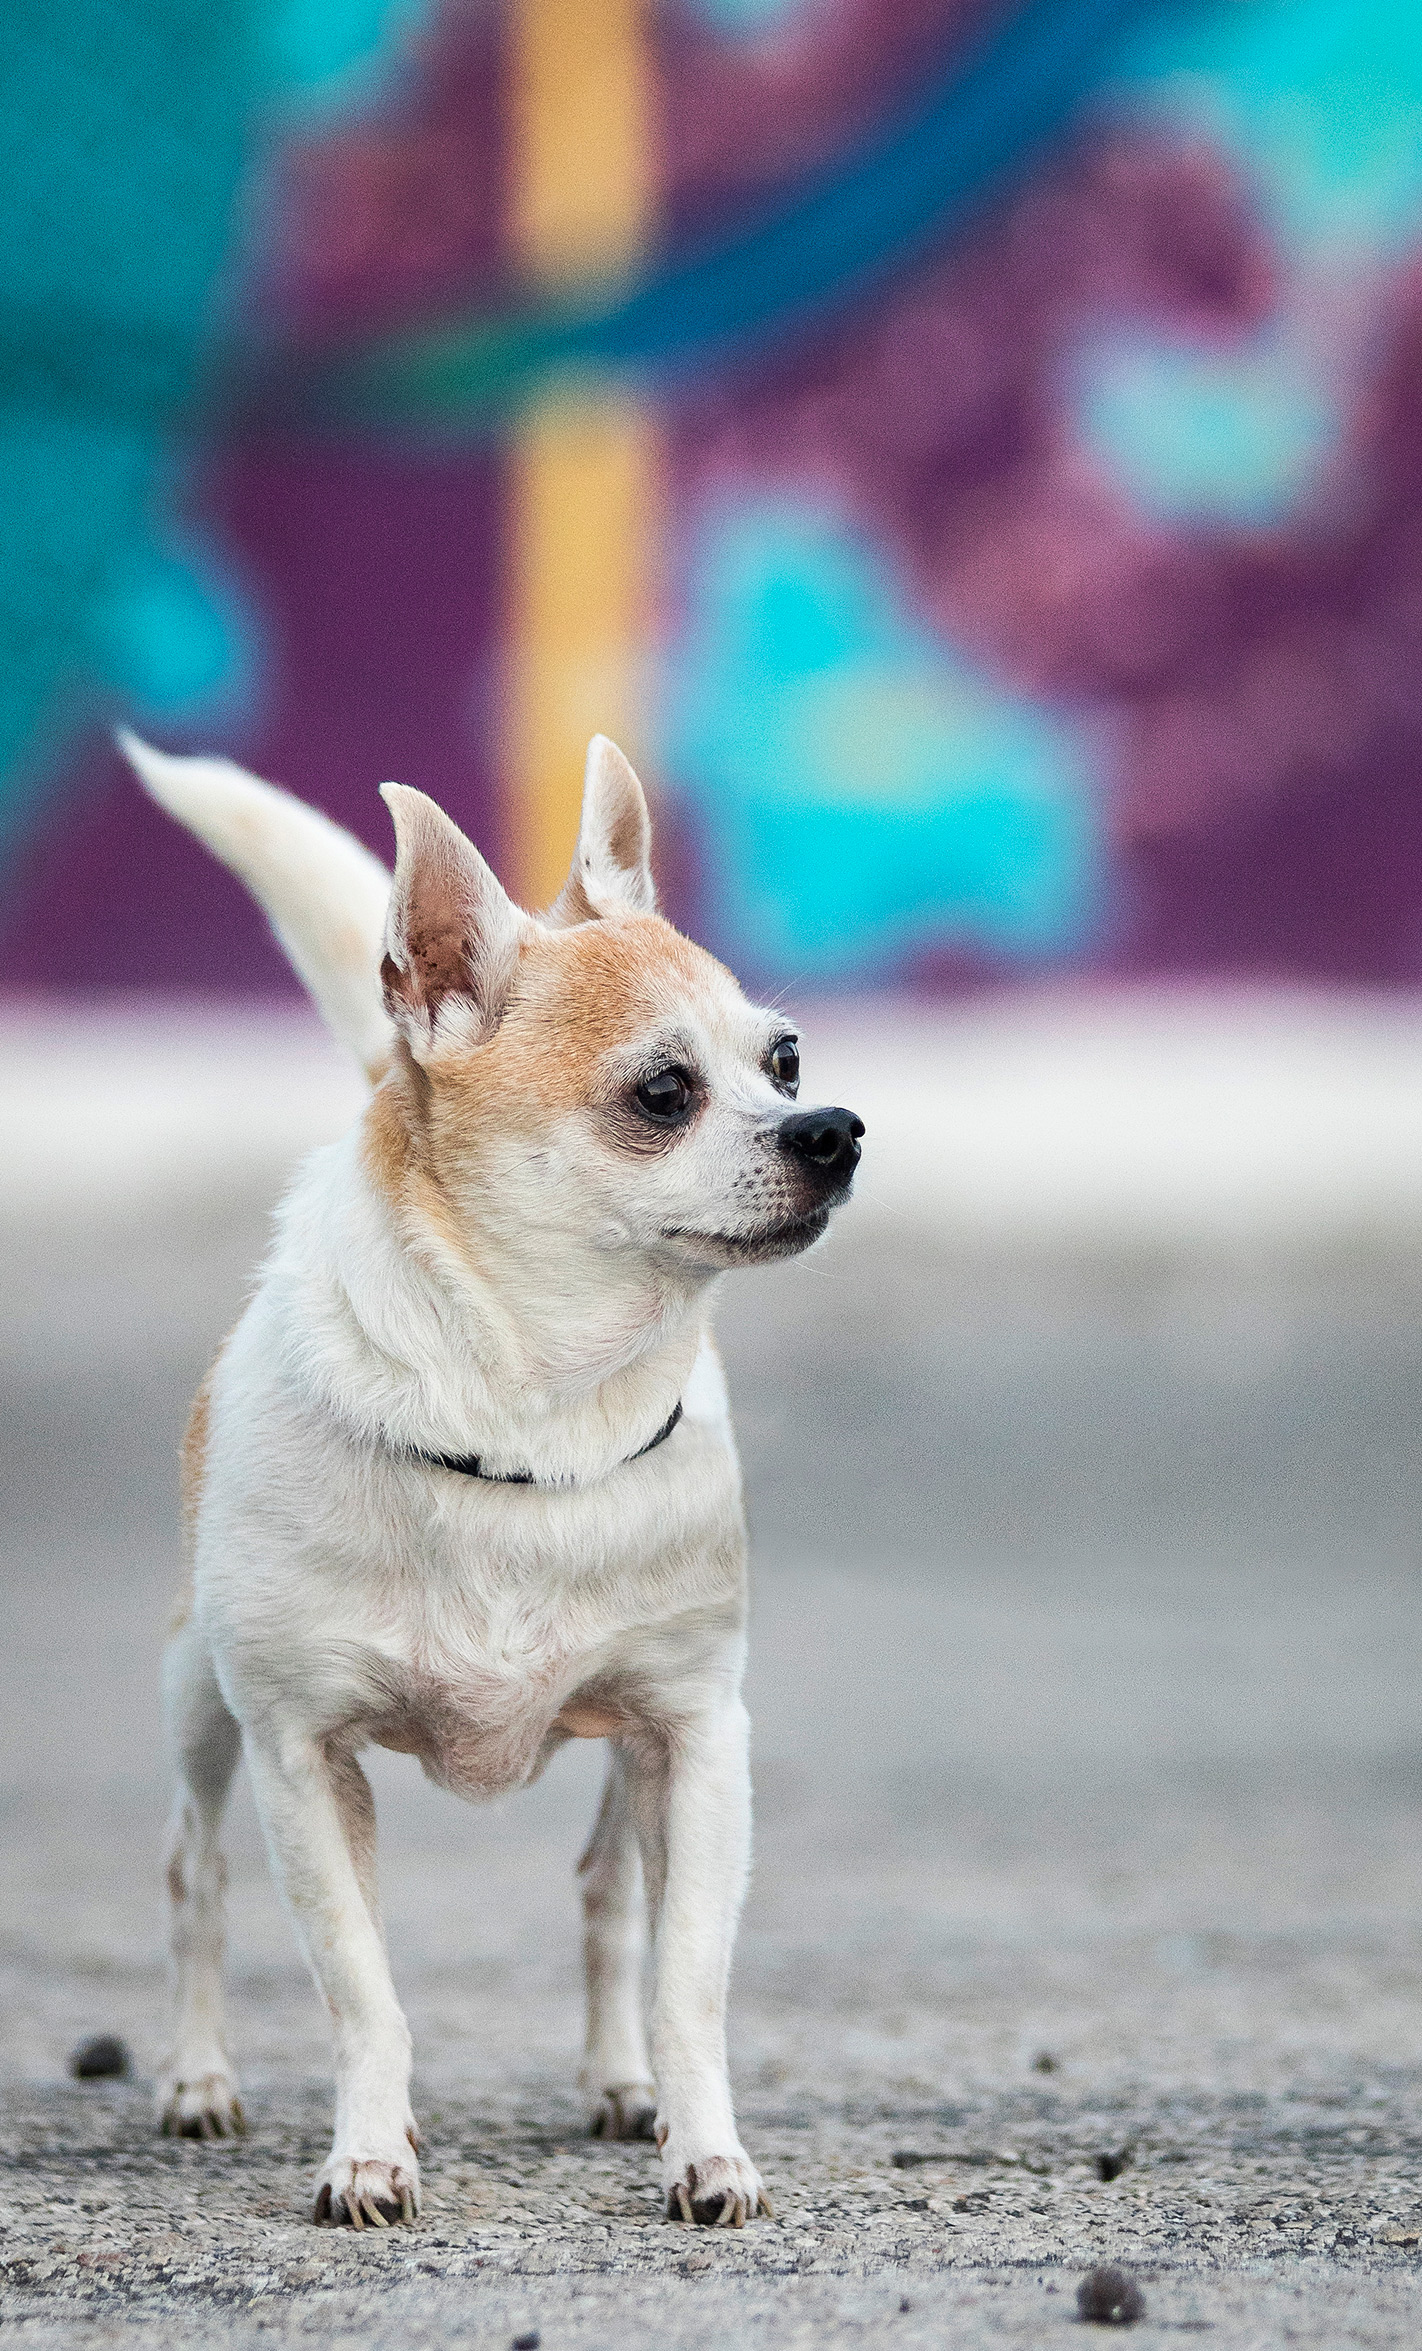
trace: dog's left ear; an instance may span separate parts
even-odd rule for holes
[[[571,924],[627,911],[654,912],[656,897],[650,862],[650,823],[645,796],[637,775],[623,753],[606,736],[595,735],[588,748],[578,844],[567,881],[550,914],[559,924]]]
[[[434,802],[417,790],[389,782],[380,788],[396,829],[397,852],[380,973],[386,1012],[420,1062],[445,1038],[475,1044],[497,1027],[515,971],[521,942],[533,927],[512,903],[473,844]]]

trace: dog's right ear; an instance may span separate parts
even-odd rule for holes
[[[548,917],[556,926],[571,925],[617,913],[655,911],[656,895],[650,860],[650,820],[642,785],[626,756],[606,736],[594,735],[587,752],[579,838],[568,878]]]
[[[397,856],[380,973],[386,1010],[420,1061],[439,1042],[477,1043],[498,1025],[517,961],[520,942],[531,926],[507,896],[489,866],[459,828],[423,792],[389,782],[380,788],[395,825]]]

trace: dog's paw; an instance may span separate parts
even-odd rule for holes
[[[591,2110],[589,2124],[590,2136],[603,2139],[652,2141],[655,2137],[656,2093],[652,2086],[644,2082],[607,2087],[598,2093]]]
[[[757,2171],[743,2152],[732,2156],[707,2156],[668,2167],[667,2217],[702,2226],[739,2228],[758,2214],[773,2216],[773,2208]]]
[[[374,2157],[359,2158],[331,2156],[319,2176],[313,2211],[314,2220],[361,2229],[414,2221],[419,2211],[419,2168],[412,2155],[392,2161]]]
[[[197,2076],[168,2078],[161,2087],[159,2101],[160,2127],[163,2135],[209,2141],[243,2135],[247,2127],[236,2081],[229,2071],[214,2071]]]

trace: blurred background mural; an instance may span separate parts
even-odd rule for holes
[[[19,0],[0,31],[11,228],[0,244],[0,984],[270,992],[286,972],[238,888],[142,801],[106,744],[119,715],[175,748],[223,747],[388,847],[374,786],[392,775],[437,794],[534,902],[553,894],[570,848],[582,745],[598,726],[626,738],[660,797],[662,885],[674,911],[762,983],[947,989],[1057,972],[1416,983],[1422,962],[1422,17],[1409,0],[428,0],[76,0],[62,13]]]
[[[1254,2298],[1228,2343],[1413,2341],[1422,2043],[1422,4],[1400,0],[0,0],[0,2080],[10,2201],[43,2231],[45,2282],[72,2240],[76,2328],[123,2280],[87,2248],[133,2226],[176,2296],[214,2278],[194,2341],[285,2321],[271,2246],[328,2102],[321,2024],[244,1805],[232,1841],[234,2018],[254,2138],[210,2179],[146,2153],[165,2002],[154,1890],[168,1779],[156,1726],[157,1651],[181,1575],[175,1456],[194,1390],[241,1309],[291,1165],[361,1114],[365,1083],[321,1033],[243,889],[147,801],[109,748],[116,719],[176,749],[221,749],[317,802],[389,856],[383,778],[433,792],[534,904],[562,881],[589,732],[621,736],[653,788],[660,883],[672,912],[805,1023],[806,1098],[850,1103],[868,1126],[857,1197],[814,1260],[728,1280],[718,1308],[753,1530],[758,1869],[737,1961],[735,2068],[750,2147],[772,2149],[790,2235],[766,2239],[784,2312],[825,2311],[824,2343],[865,2339],[880,2208],[892,2147],[1053,2148],[1054,2177],[962,2199],[941,2258],[1038,2288],[1093,2148],[1140,2144],[1140,2171],[1088,2192],[1157,2278]],[[392,1955],[428,2086],[436,2232],[387,2280],[413,2321],[362,2341],[485,2341],[523,2222],[481,2150],[501,2143],[576,2240],[576,2294],[681,2267],[573,2157],[577,1935],[567,1879],[595,1801],[596,1749],[580,1741],[511,1809],[456,1807],[400,1756],[374,1758]],[[68,2082],[66,2052],[108,2029],[130,2038],[134,2081]]]

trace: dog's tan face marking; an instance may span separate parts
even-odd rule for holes
[[[404,1044],[367,1134],[367,1163],[381,1189],[410,1203],[412,1168],[431,1180],[430,1210],[467,1255],[478,1255],[480,1229],[514,1244],[610,1253],[701,1273],[802,1250],[819,1236],[846,1189],[785,1145],[781,1131],[798,1083],[793,1033],[780,1015],[751,1006],[728,971],[652,911],[645,803],[628,763],[608,745],[591,773],[574,870],[553,914],[540,922],[514,909],[473,847],[422,795],[387,786],[400,840],[387,955],[386,1001]]]
[[[466,1063],[463,1082],[498,1089],[500,1115],[517,1125],[546,1121],[602,1101],[617,1082],[613,1073],[654,1051],[657,1027],[675,1028],[679,1016],[712,1014],[718,998],[740,998],[730,974],[656,915],[630,914],[611,920],[596,919],[565,931],[538,934],[525,946],[497,1034]],[[441,1075],[431,1070],[437,1091]]]
[[[670,1005],[720,991],[738,997],[733,979],[710,957],[657,916],[630,915],[609,923],[594,916],[576,928],[532,931],[522,947],[496,1029],[473,1048],[457,1041],[419,1061],[405,1053],[402,1087],[378,1092],[366,1125],[366,1154],[372,1176],[388,1195],[401,1191],[412,1157],[428,1158],[446,1177],[485,1140],[512,1132],[537,1133],[573,1111],[598,1106],[621,1089],[608,1072],[637,1057],[638,1045]]]
[[[386,1088],[368,1147],[384,1188],[403,1184],[412,1151],[476,1251],[479,1224],[522,1209],[531,1229],[597,1239],[607,1248],[705,1269],[809,1246],[826,1222],[802,1170],[777,1147],[776,1134],[790,1097],[772,1074],[773,1055],[787,1035],[784,1020],[751,1006],[724,968],[655,915],[628,914],[526,938],[493,1034],[470,1046],[457,1033],[418,1065],[427,1096],[422,1109]],[[670,1071],[686,1100],[680,1115],[660,1119],[644,1105],[648,1088],[667,1084]],[[389,1122],[402,1098],[414,1129],[402,1142]]]

